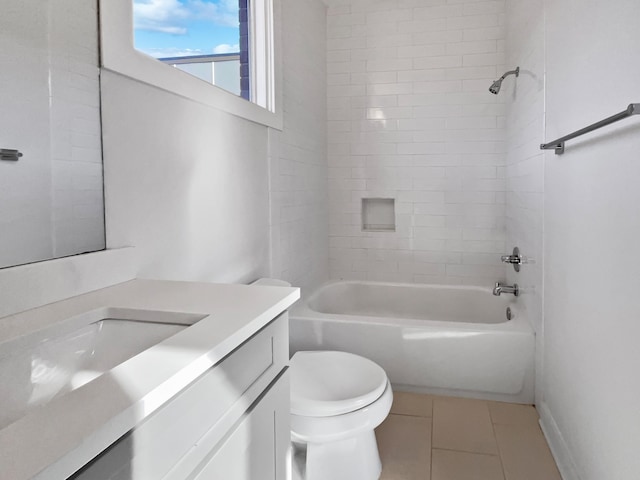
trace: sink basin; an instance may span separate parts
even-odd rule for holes
[[[4,346],[0,352],[0,430],[36,408],[59,396],[81,387],[106,372],[136,355],[186,328],[190,324],[131,320],[114,318],[104,318],[92,323],[81,325],[70,332],[52,335],[45,339],[34,337],[33,341],[21,339],[19,347]]]

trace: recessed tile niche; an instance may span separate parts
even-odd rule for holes
[[[362,231],[380,231],[393,232],[396,230],[395,217],[395,199],[391,198],[362,198]]]

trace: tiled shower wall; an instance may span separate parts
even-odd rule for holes
[[[505,95],[493,96],[487,89],[504,70],[505,1],[439,0],[335,0],[329,2],[327,36],[329,202],[330,210],[330,275],[334,278],[433,283],[490,285],[506,275],[498,257],[505,252]],[[362,198],[395,198],[396,232],[363,232],[361,213]]]

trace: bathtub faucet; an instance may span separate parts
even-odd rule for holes
[[[503,284],[500,282],[496,282],[495,286],[493,290],[493,295],[499,296],[503,293],[510,293],[517,297],[519,294],[519,288],[517,283],[511,286]]]

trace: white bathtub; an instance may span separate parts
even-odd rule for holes
[[[303,298],[291,311],[291,351],[328,349],[352,352],[374,360],[384,368],[395,388],[403,390],[455,395],[525,403],[533,403],[534,334],[526,318],[519,314],[512,295],[494,296],[487,288],[344,281],[335,281],[326,284],[307,298]],[[513,314],[511,321],[506,318],[506,308],[511,307]]]

